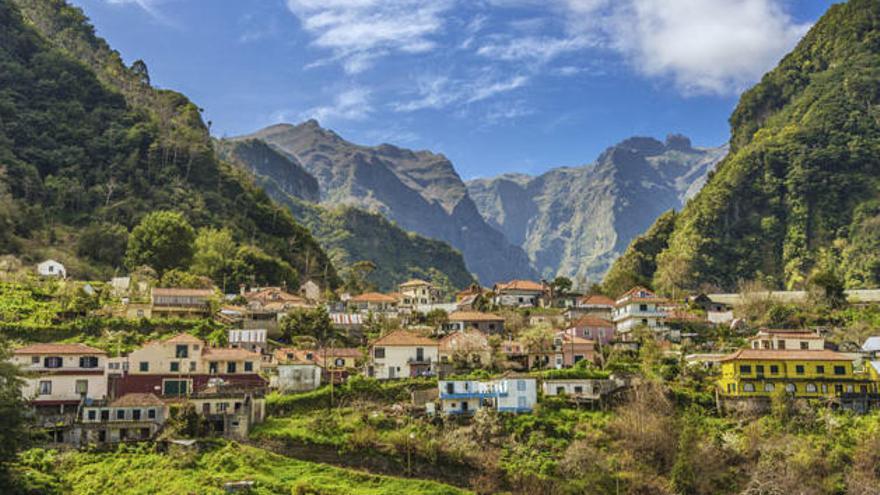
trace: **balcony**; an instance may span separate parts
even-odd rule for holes
[[[411,357],[407,359],[407,363],[411,365],[431,365],[433,361],[430,357],[426,357]]]

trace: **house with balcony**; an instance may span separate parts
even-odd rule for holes
[[[441,301],[441,295],[440,290],[435,287],[429,282],[418,279],[413,279],[403,283],[398,286],[399,292],[401,296],[400,305],[407,307],[427,306],[436,304]]]
[[[495,284],[493,291],[494,294],[492,302],[498,306],[511,307],[543,307],[547,302],[547,298],[549,294],[549,288],[546,283],[541,283],[525,280],[514,280],[509,282]]]
[[[442,380],[438,382],[440,407],[440,413],[448,415],[470,415],[483,408],[491,408],[500,412],[521,413],[527,413],[532,411],[537,403],[537,380],[533,377],[522,375],[508,374],[498,378],[489,380]]]
[[[399,299],[392,295],[388,295],[374,292],[371,292],[351,297],[347,302],[347,306],[350,310],[362,313],[397,313],[398,309]]]
[[[40,426],[47,427],[54,442],[70,442],[70,426],[75,422],[79,407],[91,401],[102,400],[107,396],[107,382],[105,375],[107,356],[106,352],[83,344],[45,343],[26,346],[13,351],[11,362],[21,368],[24,373],[22,395],[36,415],[37,422]]]
[[[504,329],[504,318],[496,314],[476,311],[454,311],[448,315],[447,321],[443,326],[443,331],[448,333],[452,332],[470,330],[477,330],[487,335],[498,334],[502,334]]]
[[[268,384],[259,374],[262,362],[261,355],[242,348],[215,348],[207,346],[204,341],[194,336],[183,333],[166,340],[149,342],[127,356],[125,366],[127,370],[118,379],[113,381],[112,392],[115,397],[131,393],[151,393],[162,398],[187,396],[208,386],[209,382],[235,384],[243,387],[262,388]]]
[[[151,302],[150,313],[153,318],[205,318],[211,316],[211,302],[215,296],[215,291],[208,289],[162,288],[153,288],[151,292]]]
[[[825,348],[825,339],[817,333],[809,330],[793,330],[761,329],[753,336],[748,339],[750,349],[789,350],[821,350]]]
[[[729,403],[741,402],[745,400],[755,400],[767,403],[774,392],[781,389],[797,398],[845,401],[853,397],[877,395],[877,382],[871,379],[871,374],[855,370],[852,356],[828,350],[808,350],[792,349],[782,350],[749,348],[740,350],[721,358],[721,376],[717,385],[719,396]]]
[[[436,365],[439,359],[439,345],[436,340],[405,330],[397,330],[387,334],[373,342],[370,346],[370,361],[367,371],[368,375],[381,379],[390,379],[421,376],[433,376],[436,372]]]
[[[612,378],[603,379],[581,379],[577,378],[565,379],[546,379],[542,381],[542,388],[544,396],[548,397],[561,396],[574,402],[592,405],[606,405],[611,396],[626,387],[624,380]]]
[[[666,332],[668,329],[665,324],[667,313],[664,308],[669,302],[667,299],[659,297],[653,292],[643,287],[637,286],[628,291],[616,300],[612,318],[617,334],[624,338],[636,327],[644,327],[656,332]]]

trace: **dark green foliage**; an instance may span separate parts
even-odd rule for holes
[[[731,118],[731,151],[699,194],[680,212],[666,249],[657,257],[657,271],[639,272],[636,267],[621,266],[615,270],[658,281],[686,280],[688,290],[705,283],[732,291],[741,280],[762,280],[776,287],[803,288],[816,263],[820,248],[841,244],[849,255],[845,260],[846,286],[855,287],[874,284],[877,259],[875,222],[876,208],[871,208],[880,197],[880,111],[880,1],[856,0],[832,6],[789,56],[742,97]],[[632,262],[625,255],[621,263]]]
[[[17,452],[25,447],[29,436],[28,424],[25,415],[27,409],[20,392],[21,384],[21,372],[17,366],[8,361],[9,355],[5,339],[0,339],[0,422],[3,426],[0,430],[0,492],[5,492],[4,487],[10,486],[11,482],[9,478],[8,463],[15,459]]]
[[[12,227],[0,233],[0,250],[18,252],[25,241],[34,241],[39,250],[65,238],[53,235],[57,229],[73,238],[74,243],[58,242],[53,248],[63,250],[78,244],[84,247],[95,241],[76,242],[94,223],[109,223],[131,228],[148,212],[171,210],[185,212],[189,223],[196,227],[228,227],[239,244],[256,243],[265,253],[298,272],[335,287],[339,280],[328,258],[308,232],[235,169],[219,162],[198,108],[179,93],[151,88],[145,66],[124,67],[119,55],[97,37],[81,11],[60,0],[3,0],[0,4],[0,158],[0,222]],[[104,268],[118,268],[118,261],[103,256],[86,258]],[[27,256],[39,256],[39,251],[28,250]]]
[[[77,255],[95,262],[111,266],[121,266],[123,262],[123,257],[127,249],[129,233],[125,227],[119,224],[103,223],[92,223],[84,229],[77,242]]]
[[[341,334],[333,325],[326,308],[322,307],[312,309],[304,309],[296,310],[288,314],[281,323],[282,333],[286,341],[290,342],[293,337],[304,336],[313,339],[321,347],[332,345],[332,341],[341,339]]]
[[[131,269],[144,265],[149,266],[155,270],[161,275],[168,270],[178,268],[188,268],[191,262],[194,250],[195,231],[181,213],[167,211],[149,212],[130,233],[126,255],[126,265]]]
[[[657,220],[645,234],[636,238],[627,249],[621,258],[617,260],[605,277],[601,289],[602,293],[615,297],[638,285],[649,287],[657,267],[657,255],[667,248],[668,237],[674,229],[676,216],[675,211],[670,211],[660,216]]]

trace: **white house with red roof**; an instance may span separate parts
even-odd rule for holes
[[[667,331],[665,323],[667,316],[664,306],[668,304],[668,300],[658,296],[653,292],[645,287],[638,286],[631,289],[616,299],[612,318],[618,334],[625,334],[637,327],[645,327],[655,331]]]
[[[493,288],[494,295],[493,299],[493,303],[499,306],[512,307],[533,307],[544,306],[546,298],[549,293],[549,288],[547,284],[526,280],[514,280],[509,282],[496,284]]]
[[[396,330],[374,341],[370,347],[370,363],[367,370],[369,376],[373,376],[380,379],[390,379],[421,376],[429,376],[435,374],[437,362],[439,361],[439,342],[435,340],[407,330]]]

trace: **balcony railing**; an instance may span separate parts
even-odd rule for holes
[[[429,357],[410,357],[407,361],[408,364],[425,364],[429,365],[432,363],[432,359]]]

